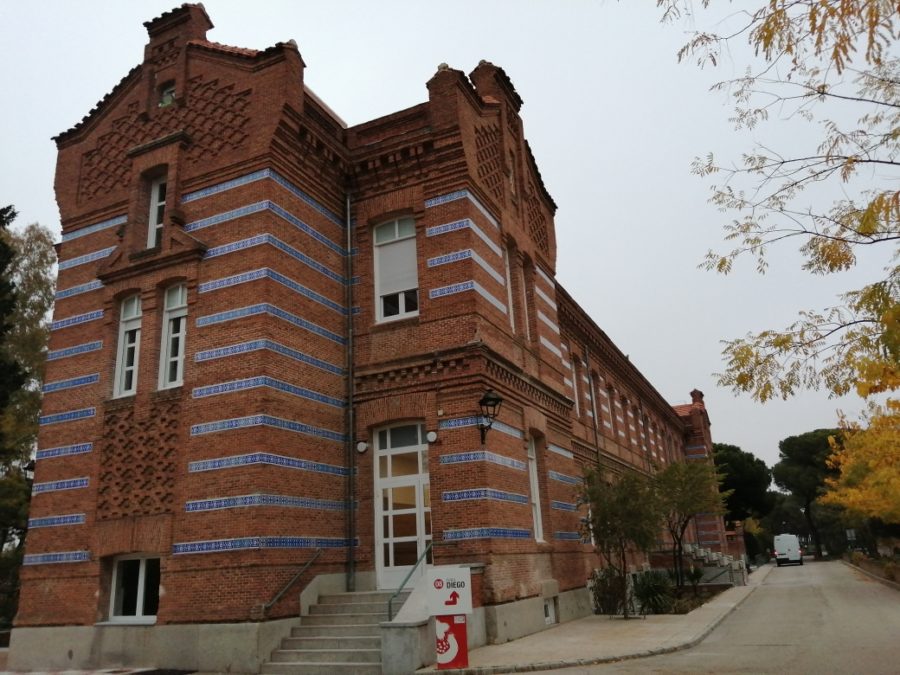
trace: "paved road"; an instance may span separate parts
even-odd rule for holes
[[[773,569],[760,587],[699,645],[684,651],[612,664],[547,671],[559,674],[632,673],[766,673],[815,674],[838,673],[875,675],[900,673],[900,593],[874,581],[840,562],[814,562],[808,559],[804,566],[786,566]]]

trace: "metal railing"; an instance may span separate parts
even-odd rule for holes
[[[410,570],[405,577],[398,588],[391,597],[388,602],[388,611],[389,621],[393,621],[393,613],[392,606],[393,602],[402,591],[409,580],[415,571],[432,549],[435,543],[440,544],[445,542],[435,542],[433,541],[428,543],[424,551]]]
[[[305,564],[269,602],[261,605],[261,618],[264,619],[266,612],[278,602],[309,568],[322,553],[324,549],[318,548],[312,558],[308,561]]]

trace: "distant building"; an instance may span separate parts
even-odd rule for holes
[[[205,670],[257,670],[306,607],[327,591],[396,589],[416,562],[472,565],[476,608],[469,627],[474,641],[511,639],[590,611],[584,582],[598,561],[583,537],[577,496],[584,468],[596,465],[644,471],[709,449],[709,422],[698,391],[691,410],[673,409],[556,281],[555,205],[541,179],[518,117],[522,101],[503,69],[483,61],[467,76],[442,64],[427,84],[427,102],[350,128],[304,85],[304,64],[293,42],[260,51],[221,45],[205,38],[212,25],[202,6],[188,4],[147,22],[146,56],[79,124],[58,136],[56,187],[63,232],[25,567],[10,666],[60,669],[136,665]],[[480,399],[490,389],[502,398],[498,417],[482,443]],[[700,541],[724,545],[721,519],[709,519],[700,530]],[[311,559],[312,565],[278,602],[264,608]],[[409,630],[429,649],[427,622]]]

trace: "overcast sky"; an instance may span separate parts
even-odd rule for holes
[[[778,142],[787,153],[800,152],[817,138],[800,124],[780,123],[754,134],[734,131],[727,120],[732,111],[725,94],[708,92],[711,83],[741,73],[748,62],[738,52],[714,71],[676,62],[675,52],[685,39],[686,25],[662,26],[652,0],[595,1],[457,0],[453,2],[205,0],[204,5],[215,26],[207,38],[227,44],[261,49],[294,38],[306,63],[305,82],[349,125],[360,123],[427,100],[426,83],[442,62],[468,73],[484,58],[504,68],[525,102],[520,115],[546,186],[556,202],[557,278],[671,404],[687,402],[692,388],[704,391],[715,441],[736,444],[773,465],[779,439],[835,424],[837,408],[853,414],[862,407],[855,396],[831,401],[822,393],[805,393],[788,402],[760,404],[717,387],[714,373],[722,369],[720,340],[792,322],[798,308],[820,308],[834,304],[836,294],[857,285],[879,266],[834,278],[811,277],[799,270],[800,258],[792,248],[777,252],[770,273],[760,278],[749,259],[727,278],[696,268],[708,248],[722,248],[722,224],[729,219],[707,203],[710,182],[690,175],[690,160],[709,151],[735,160],[756,141]],[[78,122],[142,58],[147,36],[142,23],[176,6],[173,0],[43,0],[39,2],[0,1],[0,89],[8,97],[0,109],[0,205],[14,203],[20,214],[18,224],[37,221],[59,233],[59,215],[52,190],[56,151],[50,138]]]

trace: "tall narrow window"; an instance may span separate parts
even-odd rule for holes
[[[580,397],[578,380],[580,376],[577,360],[573,356],[571,363],[573,397],[575,405],[576,418],[581,419],[581,412],[579,399]]]
[[[141,301],[139,295],[133,295],[123,300],[121,304],[114,390],[114,397],[133,395],[136,391],[140,345],[141,323]]]
[[[392,320],[417,315],[419,310],[415,229],[415,222],[413,218],[401,218],[380,224],[374,230],[376,316],[378,321]]]
[[[161,177],[152,181],[150,188],[150,198],[147,247],[152,248],[161,246],[163,225],[164,220],[167,188],[166,177]]]
[[[544,541],[539,491],[538,472],[535,442],[533,438],[529,437],[528,442],[527,459],[530,487],[530,500],[534,529],[535,540]]]
[[[114,560],[109,617],[110,621],[126,623],[155,623],[159,602],[160,558],[128,556]]]
[[[165,293],[160,368],[159,389],[182,386],[187,316],[187,289],[185,283],[168,288]]]
[[[525,273],[524,265],[519,267],[519,273],[521,291],[524,328],[526,338],[530,340],[532,339],[531,328],[531,314],[529,306],[527,284],[527,279]]]
[[[513,289],[512,285],[511,264],[510,258],[512,254],[509,248],[505,248],[503,252],[505,271],[505,278],[507,289],[507,298],[509,310],[509,318],[511,327],[514,333],[515,331],[515,318]]]

